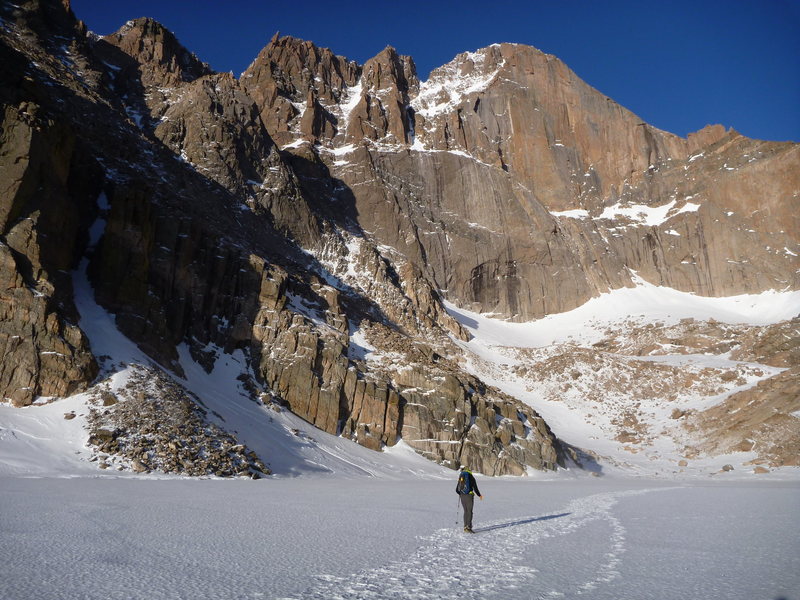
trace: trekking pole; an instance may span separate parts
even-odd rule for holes
[[[457,496],[457,507],[455,519],[455,526],[458,527],[459,508],[460,502],[460,496]]]

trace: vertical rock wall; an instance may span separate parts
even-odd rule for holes
[[[83,332],[77,327],[77,315],[73,305],[70,272],[76,265],[80,249],[79,235],[89,216],[82,201],[93,187],[91,179],[98,167],[77,149],[75,135],[71,129],[38,116],[39,106],[23,100],[17,107],[6,103],[0,128],[0,181],[0,278],[0,347],[3,359],[0,369],[0,397],[10,400],[16,405],[30,404],[37,396],[65,396],[83,389],[97,372],[97,367]]]

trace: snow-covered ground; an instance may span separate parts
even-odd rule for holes
[[[714,319],[723,323],[737,324],[768,325],[800,315],[800,291],[783,292],[771,291],[756,294],[719,298],[705,297],[651,284],[635,275],[636,287],[621,288],[592,299],[576,309],[562,313],[551,314],[541,319],[527,323],[518,323],[496,319],[461,309],[452,304],[447,304],[448,309],[476,338],[477,346],[502,346],[535,348],[562,343],[576,343],[591,344],[603,339],[605,330],[622,322],[633,323],[661,322],[668,325],[676,323],[685,318],[701,320]]]
[[[530,599],[534,598],[767,600],[800,598],[800,545],[797,537],[800,488],[796,483],[729,483],[668,485],[641,480],[579,479],[478,479],[485,500],[476,504],[475,535],[464,534],[459,527],[454,480],[433,480],[422,477],[396,481],[345,476],[338,478],[303,478],[248,480],[137,480],[116,478],[4,478],[0,480],[0,597],[6,599],[216,599],[287,598]]]

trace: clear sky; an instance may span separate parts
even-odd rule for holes
[[[217,71],[243,72],[276,31],[311,41],[362,64],[389,44],[415,60],[422,81],[431,70],[450,61],[456,54],[500,42],[524,43],[559,57],[584,80],[654,126],[683,136],[710,123],[720,123],[756,139],[800,141],[800,0],[518,0],[404,1],[237,0],[72,0],[73,11],[96,33],[103,35],[115,31],[128,20],[149,15],[174,32],[182,44]]]

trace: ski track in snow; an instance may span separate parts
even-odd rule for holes
[[[462,533],[460,523],[457,529],[443,529],[421,540],[423,546],[411,556],[376,569],[363,570],[349,577],[319,576],[318,581],[300,594],[281,599],[366,600],[392,598],[424,599],[501,597],[546,599],[581,596],[618,577],[621,555],[625,552],[626,529],[611,511],[621,497],[671,489],[659,488],[595,494],[574,500],[563,509],[552,514],[491,523],[475,527],[476,535]],[[524,563],[525,552],[548,539],[567,535],[598,523],[606,526],[611,533],[605,542],[607,551],[597,558],[595,565],[572,578],[566,589],[535,590],[540,573],[534,566]]]

